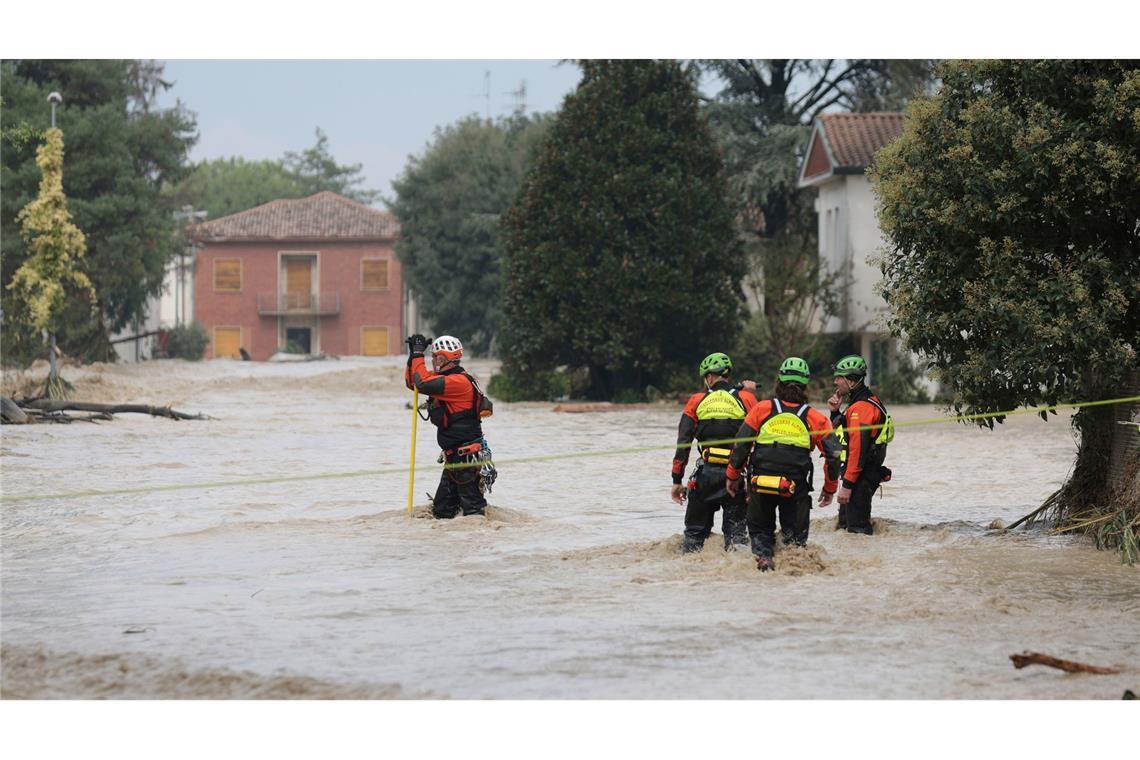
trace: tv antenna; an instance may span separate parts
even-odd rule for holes
[[[514,97],[515,101],[514,109],[516,114],[525,114],[527,106],[526,100],[527,92],[526,82],[525,79],[520,81],[519,89],[511,91],[502,94],[510,95]]]

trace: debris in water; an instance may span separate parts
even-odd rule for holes
[[[1116,669],[1100,667],[1056,658],[1039,653],[1026,651],[1021,654],[1009,655],[1015,667],[1019,669],[1031,664],[1042,664],[1069,672],[1085,672],[1099,674],[1115,674],[1120,672]]]
[[[130,626],[122,632],[125,634],[133,634],[144,633],[150,630],[144,626]]]

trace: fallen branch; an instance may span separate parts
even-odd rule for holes
[[[139,413],[179,420],[193,420],[210,419],[204,415],[192,415],[174,410],[168,406],[164,407],[136,404],[107,404],[42,398],[22,403],[21,407],[25,409],[32,409],[47,412],[77,411],[94,412],[106,414],[131,413]]]
[[[1060,659],[1039,653],[1026,651],[1021,654],[1009,655],[1016,669],[1020,669],[1032,664],[1042,664],[1069,672],[1084,672],[1098,674],[1115,674],[1120,673],[1118,669],[1099,667],[1073,661]]]
[[[1010,531],[1027,521],[1035,517],[1052,506],[1052,502],[1049,500],[1045,501],[1047,502],[1030,513],[1022,517],[1007,527],[1005,530]]]

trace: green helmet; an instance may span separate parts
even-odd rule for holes
[[[726,375],[732,371],[732,363],[730,358],[724,353],[717,352],[709,355],[701,362],[699,369],[701,376],[711,373],[719,375]]]
[[[864,377],[867,373],[867,365],[864,359],[858,355],[849,355],[840,359],[834,366],[834,375],[848,377],[853,376]]]
[[[780,382],[793,382],[805,385],[809,382],[810,376],[810,371],[809,366],[804,359],[797,357],[789,357],[784,360],[780,367],[778,378]]]

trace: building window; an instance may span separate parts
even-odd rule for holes
[[[377,291],[389,289],[388,270],[388,259],[371,258],[361,260],[361,289],[365,291]]]
[[[361,327],[361,354],[365,356],[385,356],[389,354],[389,332],[387,327]]]
[[[241,288],[241,259],[215,259],[214,264],[214,292],[239,292]]]

